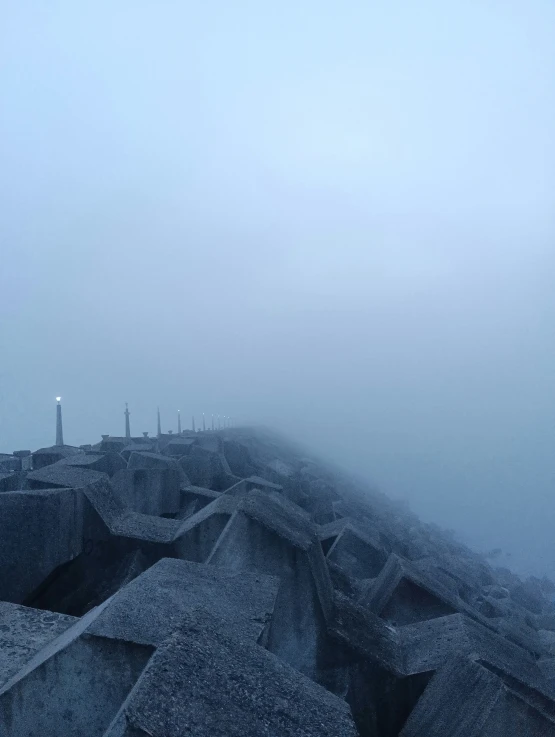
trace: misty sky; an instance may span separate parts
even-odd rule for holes
[[[481,550],[501,546],[520,569],[555,574],[555,8],[553,0],[390,1],[260,0],[150,1],[0,0],[0,452],[49,445],[54,441],[55,395],[62,394],[66,443],[97,442],[101,433],[122,434],[124,401],[130,402],[132,431],[155,430],[157,404],[161,407],[164,430],[175,428],[177,407],[188,425],[190,415],[215,412],[274,426],[374,481],[392,496],[406,498],[423,518],[453,528]]]

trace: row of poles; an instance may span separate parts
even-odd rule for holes
[[[211,431],[219,430],[235,426],[232,417],[211,414]],[[125,415],[126,423],[126,437],[130,437],[129,412],[127,402],[126,405]],[[157,434],[159,438],[162,435],[160,413],[159,407],[157,410]],[[178,434],[182,434],[181,411],[177,410],[177,430]],[[195,417],[193,414],[191,424],[191,432],[201,432],[200,427],[197,429],[195,421]],[[206,415],[202,412],[202,433],[207,431]]]
[[[228,416],[212,414],[210,426],[211,431],[221,430],[235,426],[234,419]],[[61,397],[56,397],[57,406],[56,409],[56,446],[64,445],[63,435],[62,416]],[[131,438],[130,421],[130,412],[128,407],[128,403],[125,403],[125,438]],[[162,436],[160,409],[157,407],[157,437]],[[182,435],[181,411],[177,409],[177,433]],[[207,432],[207,427],[205,413],[202,413],[202,432]],[[200,426],[197,431],[195,420],[195,416],[193,414],[191,425],[192,432],[200,432]],[[169,435],[173,432],[169,430]]]

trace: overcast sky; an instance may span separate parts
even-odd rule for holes
[[[133,433],[156,429],[156,405],[161,406],[163,430],[175,428],[178,407],[187,425],[191,414],[219,413],[278,427],[349,468],[367,475],[393,496],[406,498],[423,518],[455,529],[480,550],[501,546],[522,569],[555,574],[555,10],[553,0],[384,1],[260,0],[150,1],[0,1],[0,452],[49,445],[54,441],[55,395],[62,394],[66,443],[97,442],[101,433],[122,434],[124,401],[129,401]]]

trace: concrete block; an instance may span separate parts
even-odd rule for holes
[[[174,554],[178,557],[183,559],[201,563],[206,562],[236,509],[237,505],[237,500],[226,495],[222,495],[182,522],[175,537]]]
[[[123,504],[133,511],[145,514],[156,515],[177,513],[180,508],[180,488],[182,481],[182,473],[174,468],[160,468],[141,469],[129,468],[117,472],[112,478],[114,493]]]
[[[181,500],[180,505],[181,509],[186,507],[192,502],[197,501],[196,512],[219,497],[221,493],[207,489],[190,485],[184,486],[182,485],[180,490],[181,494]]]
[[[531,654],[480,624],[461,614],[457,614],[399,627],[398,633],[403,654],[403,670],[407,675],[440,669],[456,653],[487,664],[498,671],[532,688],[542,689],[546,685],[542,674]]]
[[[238,501],[237,510],[222,533],[207,562],[237,571],[256,571],[280,577],[282,582],[276,605],[276,614],[271,624],[267,647],[278,656],[304,673],[316,678],[318,673],[318,655],[324,645],[326,623],[332,612],[332,592],[331,581],[314,527],[294,505],[279,494],[269,495],[260,491],[253,491]]]
[[[112,476],[118,471],[126,467],[126,463],[120,454],[114,453],[97,453],[91,452],[89,453],[76,455],[67,457],[59,462],[60,464],[87,469],[107,474],[108,476]]]
[[[179,462],[182,468],[193,485],[211,489],[218,491],[222,491],[232,485],[228,483],[228,473],[223,464],[219,454],[206,449],[195,444],[191,449],[189,454],[181,458]]]
[[[162,452],[166,455],[179,458],[190,453],[192,447],[198,444],[196,437],[177,437],[165,445]]]
[[[384,549],[378,543],[357,530],[352,525],[345,525],[327,554],[327,559],[343,568],[350,575],[357,578],[374,578],[378,576],[387,561],[387,555]]]
[[[20,603],[58,566],[72,559],[81,553],[83,545],[83,497],[81,493],[72,489],[57,489],[53,490],[10,492],[0,493],[0,588],[0,600]]]
[[[142,443],[136,442],[132,442],[127,445],[120,451],[118,453],[127,463],[132,452],[156,452],[157,448],[156,443],[152,442]]]
[[[82,635],[91,620],[98,612],[93,610],[44,647],[15,674],[0,690],[0,734],[12,737],[57,737],[68,734],[84,737],[101,737],[136,681],[153,652],[152,648],[130,643]]]
[[[20,489],[22,481],[21,475],[15,472],[3,473],[0,472],[0,492],[11,491],[15,491]]]
[[[71,446],[54,446],[42,448],[32,453],[32,465],[34,470],[40,469],[46,466],[51,465],[70,456],[76,455],[80,453],[80,450]]]
[[[392,554],[372,586],[360,602],[389,623],[396,625],[404,625],[456,613],[463,605],[435,581],[430,580],[413,566]]]
[[[174,559],[162,559],[119,591],[86,631],[99,636],[157,646],[181,626],[186,616],[200,607],[222,620],[239,637],[257,642],[272,617],[279,586],[279,579],[259,574],[237,573],[225,569]]]
[[[130,737],[142,734],[152,737],[178,737],[189,734],[201,737],[258,737],[262,735],[288,737],[355,737],[357,733],[347,704],[286,665],[262,648],[228,630],[223,622],[199,609],[190,615],[179,631],[157,650],[139,681],[104,737]]]
[[[232,440],[224,440],[223,445],[223,451],[232,473],[241,478],[245,478],[254,474],[256,469],[247,447],[238,441]]]
[[[47,644],[55,639],[77,621],[74,617],[6,602],[0,602],[0,687],[13,676]]]
[[[434,675],[400,733],[400,737],[444,737],[448,735],[470,737],[546,737],[555,734],[555,722],[552,717],[509,688],[493,673],[477,663],[461,657],[452,659]]]
[[[26,485],[30,489],[73,488],[80,488],[99,481],[103,478],[108,478],[107,475],[80,465],[69,465],[64,460],[31,472],[26,476]]]

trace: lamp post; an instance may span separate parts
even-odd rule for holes
[[[56,446],[64,446],[63,435],[62,418],[61,397],[56,397],[57,406],[56,423]]]
[[[130,413],[128,409],[128,404],[126,401],[125,406],[125,435],[126,439],[130,439],[131,435],[130,430]]]

